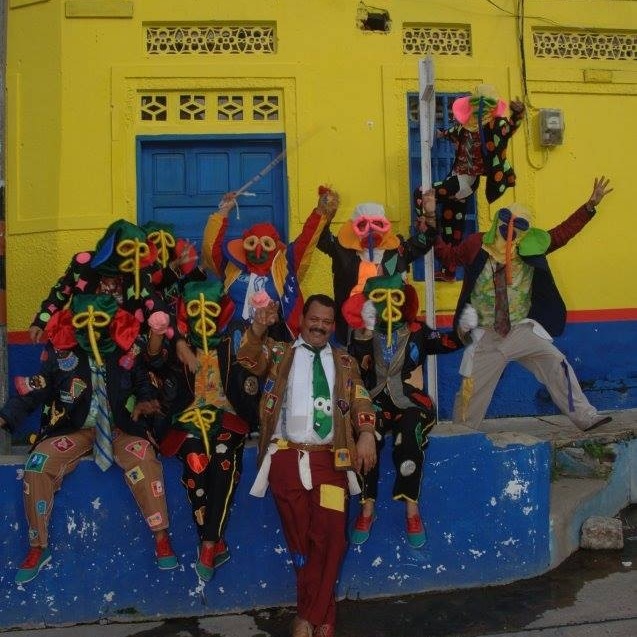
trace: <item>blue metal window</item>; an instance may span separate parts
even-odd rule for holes
[[[411,194],[421,183],[420,129],[419,114],[419,97],[417,93],[407,93],[407,112],[409,136],[409,157],[410,201],[412,201]],[[455,156],[455,149],[452,143],[445,139],[435,139],[431,153],[432,182],[441,181],[450,173]],[[454,124],[451,106],[456,98],[466,95],[468,93],[436,93],[436,114],[435,129],[445,129]],[[471,195],[468,202],[465,234],[476,232],[476,209],[475,196]],[[424,280],[425,268],[424,258],[413,262],[413,276],[415,280]],[[412,209],[412,223],[415,219],[416,212]],[[462,271],[457,270],[457,277],[461,279]]]

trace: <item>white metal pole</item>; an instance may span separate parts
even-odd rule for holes
[[[428,56],[419,61],[419,112],[420,134],[421,180],[423,190],[430,189],[432,184],[431,163],[431,151],[435,137],[435,107],[434,66],[432,57]],[[436,329],[435,298],[434,262],[433,250],[430,250],[425,257],[425,306],[427,323],[432,329]],[[437,408],[438,400],[437,373],[437,356],[427,356],[427,390]]]

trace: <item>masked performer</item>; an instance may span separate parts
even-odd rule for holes
[[[363,381],[369,392],[376,410],[377,457],[385,444],[385,434],[391,431],[393,438],[393,458],[396,474],[393,490],[393,498],[405,502],[407,539],[412,547],[419,548],[426,543],[426,534],[419,512],[419,501],[425,448],[428,434],[436,422],[436,411],[431,399],[423,389],[410,384],[411,374],[422,367],[428,355],[443,354],[456,351],[463,345],[456,336],[431,330],[423,321],[417,319],[418,297],[413,287],[404,283],[400,275],[369,277],[362,292],[352,296],[346,301],[343,312],[353,331],[349,350],[359,363]],[[362,478],[361,512],[356,520],[351,537],[352,544],[362,544],[368,539],[375,516],[375,503],[378,492],[379,469],[378,464]]]
[[[282,242],[276,229],[270,223],[258,223],[247,229],[240,238],[227,241],[228,214],[236,202],[232,193],[225,196],[217,213],[210,216],[204,232],[204,249],[202,254],[205,265],[223,281],[226,289],[235,306],[233,322],[238,321],[245,327],[254,315],[252,296],[259,292],[267,293],[270,298],[279,303],[280,311],[280,321],[270,328],[269,334],[279,340],[289,340],[298,334],[303,303],[300,285],[308,269],[313,250],[321,233],[337,211],[339,199],[338,194],[325,187],[320,187],[318,204],[306,221],[300,235],[287,246]]]
[[[441,182],[434,183],[437,201],[442,204],[441,219],[441,236],[444,241],[456,246],[464,237],[467,206],[467,198],[478,189],[480,175],[486,176],[486,198],[490,204],[503,195],[507,188],[514,186],[516,177],[512,166],[507,158],[507,146],[510,138],[519,127],[523,119],[525,110],[524,104],[518,100],[510,101],[511,118],[506,117],[506,103],[498,97],[493,85],[480,84],[471,96],[460,97],[453,102],[452,109],[456,124],[446,130],[438,131],[437,137],[450,140],[454,144],[456,151],[451,173]],[[437,280],[455,281],[455,271],[444,267],[436,276]]]
[[[336,320],[336,339],[343,344],[348,344],[349,330],[341,310],[343,304],[350,295],[361,291],[367,279],[372,276],[400,274],[407,272],[410,263],[422,256],[432,247],[435,234],[425,225],[424,216],[419,216],[414,234],[407,241],[393,232],[391,222],[386,218],[384,207],[377,203],[364,203],[356,206],[350,221],[343,224],[337,236],[333,235],[327,226],[319,239],[317,247],[332,259],[332,267],[334,296],[338,310]],[[423,203],[425,214],[435,213],[435,198],[431,195]]]
[[[109,226],[96,246],[95,251],[86,251],[75,254],[65,273],[52,288],[48,296],[43,302],[31,325],[29,332],[32,342],[39,342],[44,328],[53,315],[63,309],[75,295],[87,293],[111,295],[121,307],[135,315],[141,323],[154,312],[165,309],[164,303],[154,289],[151,280],[151,267],[155,257],[155,252],[147,242],[146,233],[134,224],[120,219]]]
[[[160,569],[175,569],[178,564],[169,542],[167,530],[169,524],[161,463],[157,460],[147,430],[145,417],[157,411],[159,406],[146,368],[138,355],[141,347],[136,343],[141,325],[134,317],[120,308],[112,295],[79,294],[72,297],[70,308],[56,312],[47,323],[45,334],[50,340],[43,350],[40,370],[36,376],[16,378],[17,395],[10,398],[0,412],[0,424],[12,431],[37,407],[42,405],[41,429],[26,463],[24,473],[24,499],[29,531],[30,549],[16,576],[16,582],[22,584],[32,580],[51,558],[48,533],[48,523],[52,510],[54,494],[60,487],[64,476],[74,470],[82,457],[92,451],[98,467],[105,472],[114,462],[120,466],[144,518],[155,537],[157,562]]]
[[[176,455],[183,464],[182,482],[186,488],[200,542],[199,553],[195,568],[200,579],[207,582],[212,578],[214,571],[231,557],[223,537],[235,491],[240,478],[245,437],[249,430],[257,428],[259,391],[258,379],[235,362],[231,335],[220,336],[233,310],[231,301],[224,295],[221,282],[187,282],[179,307],[178,318],[179,335],[171,341],[163,339],[163,333],[169,322],[150,319],[152,332],[149,344],[150,367],[159,379],[162,390],[162,413],[168,416],[158,434],[161,439],[160,450],[166,456]],[[197,361],[196,373],[182,363],[176,352],[182,334]]]
[[[517,203],[499,210],[488,233],[474,233],[456,246],[437,240],[435,249],[437,258],[449,266],[464,265],[465,273],[454,321],[461,334],[465,334],[470,343],[465,351],[460,370],[463,380],[454,405],[454,421],[476,428],[483,419],[500,376],[510,361],[517,361],[545,385],[554,403],[580,429],[589,430],[611,420],[600,415],[583,394],[572,367],[552,342],[552,337],[562,334],[566,323],[566,309],[549,268],[546,255],[564,246],[592,220],[596,213],[596,207],[609,192],[609,180],[602,177],[595,180],[593,190],[587,202],[564,221],[547,232],[533,227],[529,211]]]

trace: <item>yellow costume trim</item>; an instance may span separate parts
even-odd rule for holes
[[[466,422],[467,418],[468,405],[474,391],[474,382],[473,378],[469,377],[465,377],[462,382],[461,391],[461,419],[463,423]]]
[[[217,329],[216,323],[213,319],[219,316],[221,312],[220,305],[213,301],[206,300],[204,294],[200,293],[198,299],[189,301],[186,306],[187,315],[192,318],[197,318],[193,328],[196,334],[200,336],[202,340],[202,348],[205,354],[208,355],[208,345],[207,341],[210,336],[214,335]]]
[[[116,251],[118,255],[126,259],[119,265],[119,270],[123,272],[133,272],[135,281],[134,298],[138,299],[140,295],[141,284],[140,283],[140,268],[141,260],[149,255],[149,248],[147,244],[136,238],[131,240],[127,239],[117,244]]]
[[[386,304],[381,314],[381,319],[387,323],[387,345],[391,347],[392,341],[392,326],[395,321],[399,321],[402,317],[402,312],[398,309],[405,303],[405,295],[403,291],[398,289],[384,288],[376,288],[369,293],[368,298],[375,303],[384,303]]]
[[[175,247],[175,239],[173,235],[163,230],[160,230],[149,233],[147,237],[157,248],[158,252],[158,261],[164,269],[170,261],[170,249]]]
[[[95,310],[93,305],[89,305],[87,311],[78,313],[73,316],[72,323],[76,330],[86,328],[88,332],[88,335],[95,361],[98,366],[102,366],[103,362],[98,347],[97,342],[100,335],[95,333],[95,328],[102,328],[108,326],[111,320],[110,316],[104,312]]]
[[[178,417],[178,421],[185,424],[191,424],[200,430],[206,453],[209,458],[211,457],[210,442],[209,443],[208,433],[212,425],[216,419],[216,412],[209,409],[201,409],[197,407],[187,410]]]

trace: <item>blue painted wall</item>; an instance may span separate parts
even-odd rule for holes
[[[180,465],[175,459],[164,460],[173,544],[181,563],[179,570],[161,573],[155,566],[151,534],[142,521],[118,467],[102,474],[91,461],[82,462],[57,494],[51,522],[52,561],[35,580],[21,588],[14,584],[15,570],[28,549],[21,494],[21,463],[16,458],[0,466],[0,607],[0,627],[87,622],[131,614],[147,617],[210,614],[294,603],[293,572],[271,496],[259,500],[247,494],[255,473],[255,448],[246,449],[245,468],[226,536],[233,557],[205,587],[199,583],[192,567],[196,556],[196,541],[185,493],[179,483]],[[498,583],[538,575],[549,568],[549,484],[550,448],[548,444],[494,446],[482,433],[448,436],[442,431],[431,438],[423,481],[422,512],[431,539],[424,550],[410,549],[404,537],[404,506],[391,500],[392,471],[389,444],[384,453],[377,521],[368,544],[348,550],[339,585],[340,597],[361,598]]]

